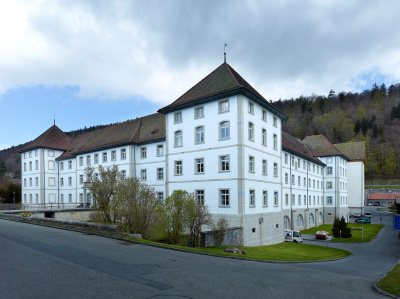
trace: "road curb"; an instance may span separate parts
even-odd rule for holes
[[[394,264],[392,268],[378,280],[374,283],[373,287],[374,291],[382,295],[392,298],[400,299],[400,297],[398,297],[385,291],[384,291],[377,286],[378,283],[394,268],[397,264],[398,263]]]
[[[192,251],[179,248],[170,247],[161,245],[144,242],[139,240],[135,240],[127,239],[122,237],[110,236],[105,234],[101,234],[100,231],[89,232],[84,230],[62,227],[51,225],[53,223],[48,221],[49,225],[38,223],[31,222],[28,220],[23,220],[22,217],[15,217],[7,215],[7,218],[0,217],[0,219],[12,221],[29,224],[60,229],[88,234],[89,235],[96,235],[101,237],[105,237],[117,240],[139,244],[171,250],[189,253],[194,254],[206,255],[221,258],[225,258],[241,260],[257,262],[270,263],[290,264],[307,263],[325,262],[336,261],[352,257],[353,253],[348,256],[340,258],[335,259],[331,259],[312,261],[282,261],[264,260],[260,260],[248,258],[239,257],[235,256],[227,256],[219,255],[208,253]],[[33,219],[36,220],[43,220],[41,219]]]

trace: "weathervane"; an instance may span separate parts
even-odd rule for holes
[[[227,44],[228,43],[224,43],[224,63],[226,63],[226,49],[225,51]]]

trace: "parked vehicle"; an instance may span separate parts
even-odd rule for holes
[[[373,204],[372,203],[368,203],[367,206],[372,206]]]
[[[361,216],[361,214],[359,213],[354,213],[353,217],[354,215],[354,218],[360,218]]]
[[[303,239],[301,234],[300,231],[285,230],[285,240],[286,242],[301,243],[303,242]]]
[[[360,218],[355,220],[356,223],[362,223],[369,224],[371,223],[371,219],[367,217],[360,217]]]
[[[316,239],[327,240],[329,237],[329,232],[325,231],[317,231],[315,235]]]
[[[379,202],[375,202],[374,205],[375,206],[379,206]]]
[[[365,212],[365,215],[364,216],[368,218],[371,218],[372,217],[372,213],[370,212]]]
[[[383,203],[380,205],[383,207],[387,206]]]

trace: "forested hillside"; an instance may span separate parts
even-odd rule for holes
[[[295,137],[302,139],[308,135],[323,134],[333,143],[342,143],[356,141],[365,141],[367,147],[366,178],[395,178],[400,176],[400,84],[391,85],[388,89],[383,83],[380,87],[374,84],[372,88],[361,93],[341,92],[335,93],[332,89],[327,96],[314,95],[308,96],[301,96],[295,99],[278,101],[273,104],[290,118],[284,123],[283,130]]]
[[[323,134],[333,143],[342,143],[356,141],[366,141],[367,151],[367,162],[365,166],[367,179],[380,178],[400,178],[400,84],[391,85],[388,89],[383,83],[380,87],[375,84],[372,88],[361,93],[341,92],[335,93],[332,89],[327,96],[320,95],[302,96],[296,99],[282,100],[273,103],[276,107],[289,117],[288,121],[284,122],[283,127],[284,131],[300,139],[310,135]],[[18,178],[20,174],[20,158],[16,151],[20,149],[25,145],[21,145],[0,151],[0,161],[5,161],[2,168],[6,167],[7,171],[15,173]],[[85,132],[96,130],[108,125],[99,125],[91,127],[68,132],[69,136],[75,136]]]

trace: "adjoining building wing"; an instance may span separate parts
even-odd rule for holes
[[[352,142],[346,143],[334,144],[335,147],[352,161],[362,161],[365,163],[366,158],[366,154],[365,141],[360,141],[362,142]]]

